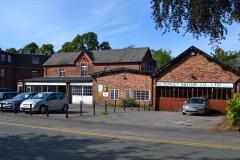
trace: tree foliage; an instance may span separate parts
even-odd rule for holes
[[[42,54],[47,55],[52,55],[54,52],[54,46],[51,44],[44,44],[39,48],[39,52]]]
[[[221,49],[222,48],[218,48],[215,50],[215,55],[213,56],[221,62],[230,67],[234,67],[235,63],[235,59],[237,55],[237,52],[227,51],[227,52]]]
[[[234,94],[234,95],[232,99],[228,99],[227,104],[227,118],[230,123],[234,126],[236,126],[240,121],[240,94],[238,93]]]
[[[62,46],[63,47],[59,50],[62,52],[73,52],[85,50],[96,50],[100,49],[103,50],[107,49],[111,49],[109,42],[103,42],[99,45],[98,37],[96,33],[92,32],[89,32],[82,35],[80,35],[78,34],[72,41],[64,43]]]
[[[240,0],[151,0],[152,10],[152,15],[157,29],[163,29],[163,34],[172,30],[179,33],[181,28],[185,29],[185,33],[190,32],[193,36],[193,37],[198,39],[201,35],[205,37],[209,36],[211,43],[218,42],[226,37],[225,36],[227,33],[226,24],[230,24],[235,21],[236,22],[240,22]]]
[[[9,48],[5,50],[6,52],[11,53],[17,53],[18,51],[14,48]]]
[[[156,65],[157,69],[159,69],[170,62],[172,58],[171,56],[171,52],[170,50],[160,49],[158,50],[151,50],[153,57],[156,61]]]
[[[21,49],[21,53],[26,54],[36,54],[39,49],[39,46],[34,42],[32,42],[26,45]]]

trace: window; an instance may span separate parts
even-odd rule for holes
[[[141,90],[135,90],[134,93],[134,99],[137,100],[141,101],[145,101],[149,100],[149,91]]]
[[[1,54],[1,62],[5,62],[5,55],[3,54]]]
[[[11,55],[8,55],[8,63],[11,63]]]
[[[104,71],[110,71],[111,69],[111,67],[104,67]]]
[[[60,68],[59,73],[60,77],[64,77],[65,75],[65,73],[64,68]]]
[[[32,71],[32,78],[36,78],[40,77],[39,72],[35,71]]]
[[[87,72],[88,68],[87,70],[87,64],[81,64],[81,76],[87,76],[88,73]]]
[[[88,96],[91,96],[92,94],[92,86],[72,86],[72,95]]]
[[[57,100],[58,98],[58,94],[56,93],[54,93],[50,95],[47,97],[47,100]]]
[[[127,89],[125,91],[125,96],[126,98],[130,98],[130,91],[131,90]]]
[[[116,100],[119,98],[119,90],[117,89],[113,89],[110,91],[111,97],[111,99]]]
[[[59,99],[61,100],[65,99],[65,94],[61,93],[59,95]]]
[[[1,74],[0,72],[1,77],[5,77],[5,70],[3,69],[1,69]]]
[[[32,64],[39,64],[39,57],[32,57]]]

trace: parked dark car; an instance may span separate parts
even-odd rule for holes
[[[19,93],[17,92],[0,92],[0,101],[13,98],[14,97]]]
[[[206,98],[202,97],[194,97],[190,98],[188,101],[187,100],[183,106],[183,109],[182,114],[185,115],[187,113],[204,114],[206,114],[208,111],[209,110],[208,105],[208,100]]]
[[[20,93],[18,94],[14,97],[13,98],[0,101],[0,104],[4,105],[3,106],[3,110],[7,110],[14,111],[16,107],[17,112],[18,111],[20,110],[20,105],[23,101],[32,97],[36,94],[34,93]]]

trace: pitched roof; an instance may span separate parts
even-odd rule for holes
[[[205,52],[201,50],[194,46],[189,47],[187,50],[186,50],[183,52],[178,56],[172,60],[167,64],[154,73],[154,76],[156,76],[163,73],[169,69],[170,69],[172,65],[173,65],[179,61],[181,61],[181,59],[187,56],[190,56],[194,51],[194,53],[198,53],[202,55],[208,59],[209,60],[214,62],[220,66],[225,70],[229,71],[239,76],[240,76],[240,73],[231,67],[228,66],[224,64],[217,59],[211,56]]]
[[[122,67],[120,68],[116,68],[106,71],[95,72],[90,75],[94,77],[99,77],[109,74],[117,73],[126,72],[138,74],[149,75],[147,76],[152,76],[152,72],[148,71],[140,70],[136,70]]]
[[[141,62],[146,54],[149,50],[149,48],[128,48],[124,49],[103,50],[87,52],[88,55],[92,60],[95,64],[104,63],[128,63],[137,62]]]
[[[141,62],[146,54],[149,50],[149,48],[128,48],[124,49],[115,49],[107,50],[89,51],[85,52],[93,62],[93,63],[97,64],[106,63],[137,63]],[[83,52],[71,52],[67,53],[59,53],[55,54],[47,60],[44,64],[44,66],[61,65],[73,65],[78,58]]]
[[[75,62],[77,59],[81,54],[81,52],[70,52],[66,53],[56,53],[51,56],[43,65],[44,66],[60,65],[71,65],[75,64]]]

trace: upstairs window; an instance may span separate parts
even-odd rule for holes
[[[64,68],[60,68],[59,73],[60,77],[64,77],[65,75],[65,73]]]
[[[111,67],[104,67],[104,71],[110,71],[111,69]]]
[[[5,55],[3,54],[1,54],[1,62],[5,62]]]
[[[35,71],[32,71],[32,78],[36,78],[40,77],[39,72]]]
[[[8,63],[11,63],[11,57],[12,59],[11,55],[8,55]]]
[[[32,57],[32,64],[39,64],[39,57]]]
[[[0,70],[1,71],[0,74],[1,77],[5,77],[5,70],[3,69]]]
[[[82,65],[81,63],[81,76],[87,76],[88,72],[87,64],[83,63]]]

